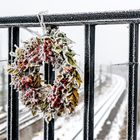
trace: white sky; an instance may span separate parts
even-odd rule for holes
[[[32,15],[37,14],[41,11],[48,11],[48,14],[63,13],[87,12],[104,11],[124,10],[135,9],[140,9],[140,0],[1,0],[0,9],[0,16],[5,16],[26,15]],[[125,26],[115,25],[107,26],[109,25],[105,26],[97,26],[96,33],[96,55],[97,63],[122,63],[127,61],[128,59],[128,29],[126,25]],[[61,29],[64,30],[76,43],[76,49],[77,53],[81,55],[82,62],[83,60],[84,40],[84,28],[73,27],[71,28],[67,27],[69,28]],[[2,31],[0,34],[0,40],[4,41],[6,43],[0,43],[0,51],[2,51],[1,56],[3,58],[5,57],[6,51],[5,47],[7,42],[5,41],[7,40],[6,35],[4,35]]]
[[[140,0],[1,0],[0,9],[0,15],[2,16],[7,15],[20,15],[31,14],[35,14],[41,11],[49,10],[49,13],[53,13],[76,12],[84,12],[101,11],[114,10],[118,10],[123,9],[121,10],[128,9],[139,9],[140,7]]]

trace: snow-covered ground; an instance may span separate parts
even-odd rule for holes
[[[137,131],[137,140],[140,140],[140,126],[139,124]]]

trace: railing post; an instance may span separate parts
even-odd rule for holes
[[[8,122],[8,126],[7,139],[10,140],[18,140],[19,138],[19,125],[18,121],[19,116],[18,112],[19,114],[18,94],[14,88],[12,87],[14,86],[10,86],[11,78],[10,74],[8,77],[8,120],[7,118]],[[8,58],[8,62],[13,62],[13,57],[10,56],[10,52],[15,50],[14,44],[19,45],[19,28],[17,27],[9,27],[8,33],[9,37],[9,43]]]
[[[131,140],[136,140],[137,138],[137,103],[138,83],[138,43],[139,25],[136,23],[131,23],[129,27],[129,86],[128,103],[128,139]]]
[[[84,140],[93,140],[94,138],[94,105],[94,74],[95,68],[94,70],[95,58],[95,25],[85,25],[85,60],[84,77]]]
[[[44,119],[44,140],[54,140],[54,119],[52,119],[51,122],[50,121],[48,125]],[[53,82],[55,75],[54,71],[51,70],[53,69],[51,64],[44,64],[44,78],[46,82],[46,83],[53,84]]]

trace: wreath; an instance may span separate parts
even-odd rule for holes
[[[78,67],[74,58],[76,54],[71,48],[70,44],[74,43],[68,38],[67,38],[66,34],[60,31],[58,27],[52,27],[48,26],[45,35],[41,36],[36,36],[32,38],[27,41],[23,42],[23,46],[21,47],[16,46],[15,52],[11,52],[10,54],[14,59],[13,63],[9,64],[8,68],[8,72],[11,76],[11,83],[14,87],[20,94],[21,100],[23,104],[31,110],[33,115],[39,112],[43,113],[44,118],[48,123],[53,118],[57,116],[61,116],[65,114],[70,114],[74,111],[76,106],[78,105],[78,101],[79,97],[78,90],[81,84],[81,77],[79,73]],[[52,84],[45,84],[45,81],[43,79],[40,67],[46,63],[51,64],[56,74],[55,79]]]

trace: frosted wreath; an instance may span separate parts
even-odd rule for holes
[[[23,47],[16,47],[16,51],[10,53],[12,57],[15,57],[13,63],[9,64],[8,68],[8,72],[11,76],[12,81],[11,83],[17,91],[19,91],[22,103],[26,106],[31,110],[34,116],[37,112],[42,112],[45,119],[48,122],[56,116],[61,116],[64,114],[70,114],[74,111],[76,106],[78,105],[78,101],[79,97],[78,90],[81,84],[81,79],[76,62],[74,58],[75,54],[73,50],[71,49],[70,44],[72,44],[71,40],[67,38],[66,34],[62,32],[56,27],[47,27],[45,35],[39,36],[34,37],[27,41],[23,42]],[[46,84],[42,77],[42,73],[40,72],[40,68],[44,63],[48,63],[52,65],[57,74],[55,79],[52,84]]]

